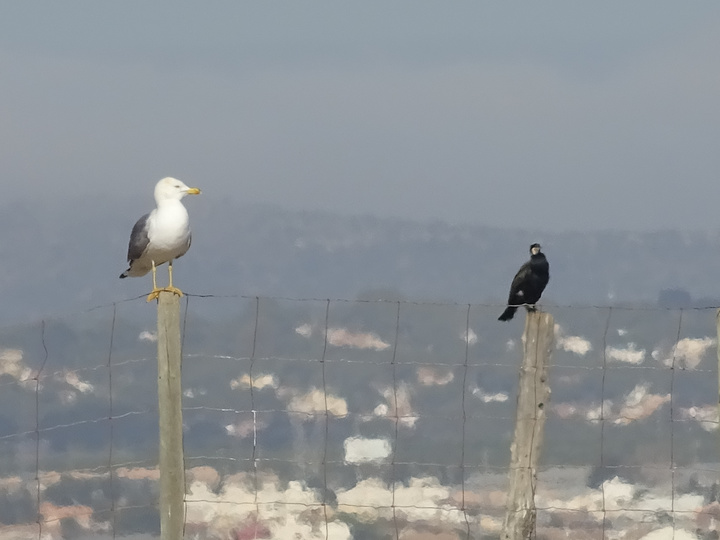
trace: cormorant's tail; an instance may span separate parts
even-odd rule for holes
[[[507,321],[512,319],[518,307],[514,306],[508,306],[498,319],[498,320],[503,321]]]

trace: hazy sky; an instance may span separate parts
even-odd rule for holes
[[[87,196],[78,190],[88,188],[102,209],[115,196],[138,196],[138,214],[147,210],[154,182],[170,174],[202,188],[206,197],[250,203],[269,202],[289,207],[540,229],[717,229],[720,225],[720,14],[719,2],[461,2],[393,1],[322,2],[308,1],[118,2],[29,0],[3,3],[0,12],[0,183],[5,201],[34,197],[44,203]]]

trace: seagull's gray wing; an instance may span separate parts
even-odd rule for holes
[[[151,213],[148,213],[141,217],[135,224],[132,230],[129,243],[127,258],[128,262],[131,262],[140,258],[147,248],[149,243],[148,228],[148,220]]]

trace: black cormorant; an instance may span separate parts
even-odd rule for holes
[[[535,304],[540,298],[549,280],[549,264],[539,244],[535,243],[530,246],[531,259],[523,264],[513,279],[510,290],[507,307],[498,320],[505,321],[512,319],[518,306],[524,304],[528,311],[535,311]]]

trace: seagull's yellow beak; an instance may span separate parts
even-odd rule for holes
[[[190,188],[187,190],[187,194],[192,195],[196,195],[201,194],[201,190],[197,188],[193,187],[194,188]]]

